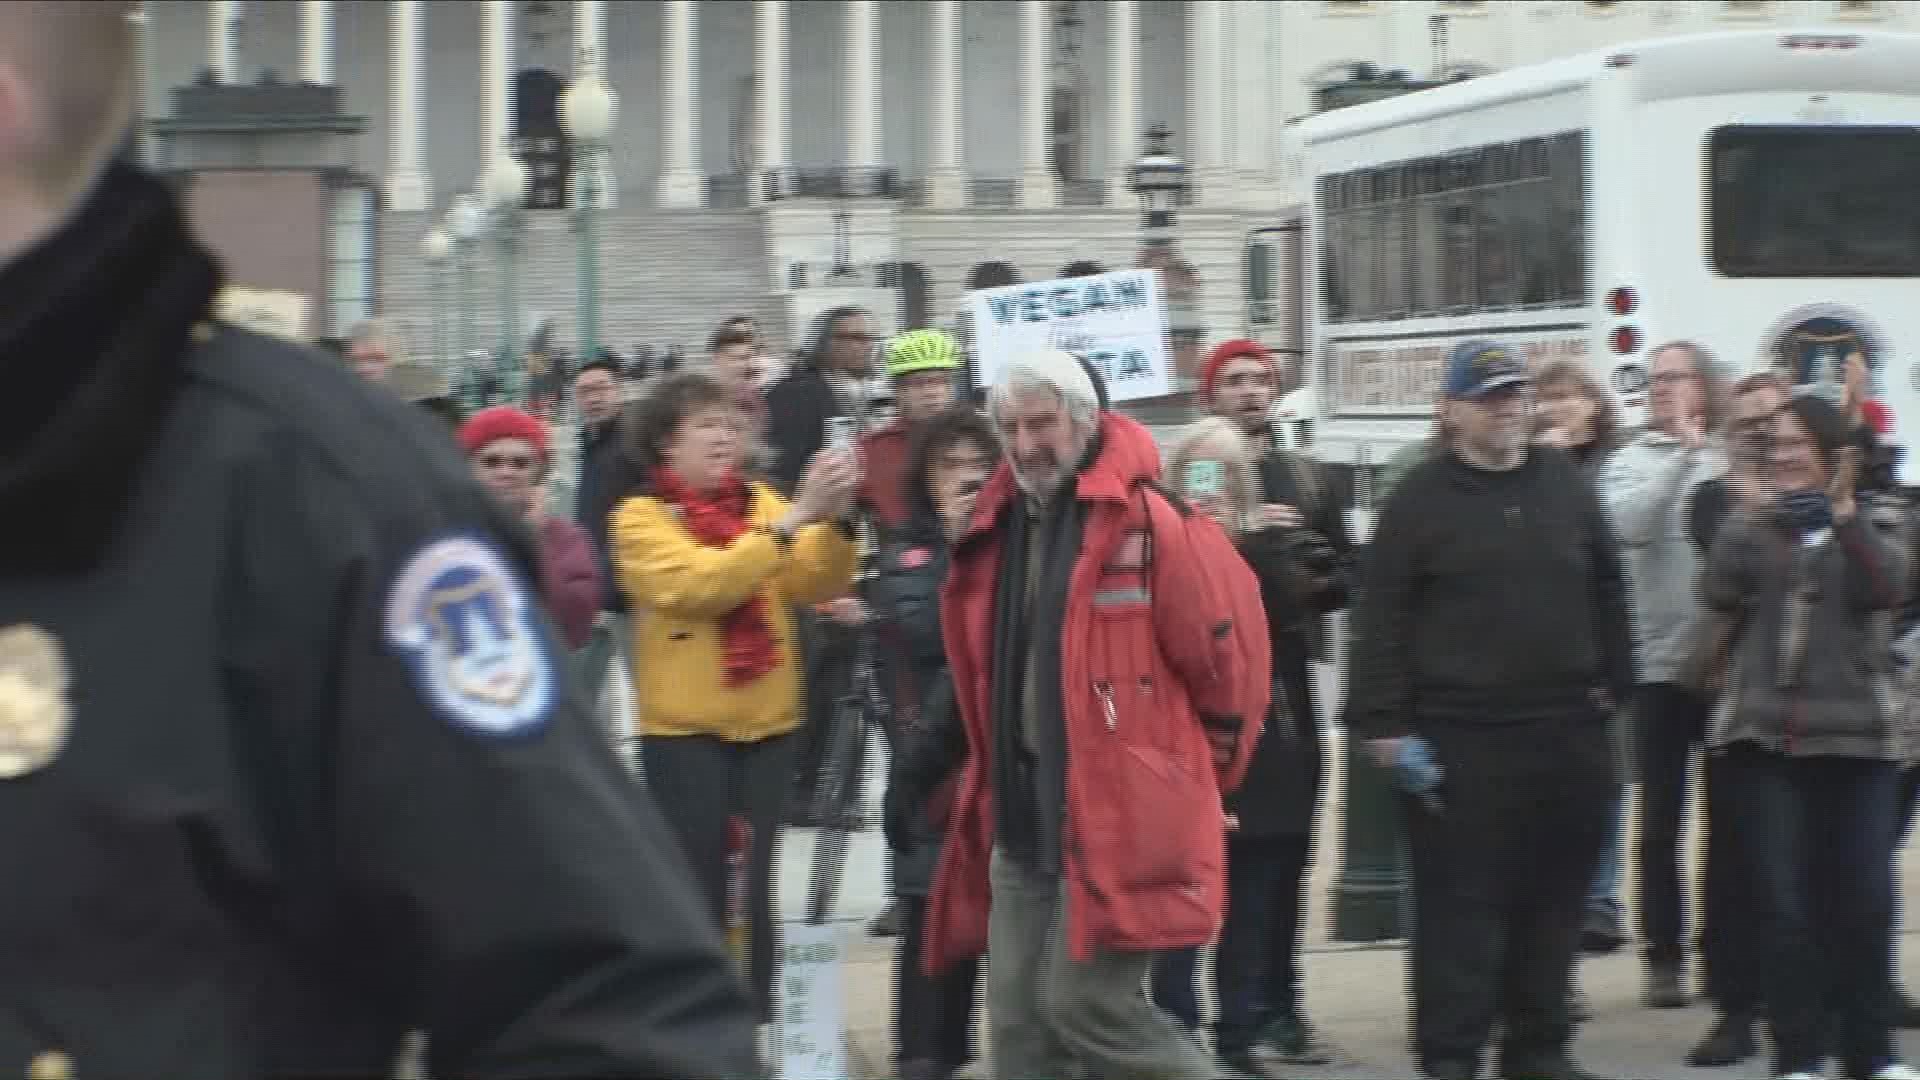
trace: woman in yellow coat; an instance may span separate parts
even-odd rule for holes
[[[730,392],[702,373],[668,376],[655,386],[633,417],[631,457],[645,466],[638,494],[619,505],[610,522],[615,576],[637,613],[632,662],[647,784],[706,892],[718,926],[724,926],[727,903],[727,838],[730,817],[741,816],[751,828],[747,891],[750,920],[750,980],[765,1021],[770,1021],[774,970],[771,867],[775,841],[795,762],[802,704],[800,659],[792,607],[843,596],[853,580],[855,546],[845,518],[857,489],[858,467],[851,452],[825,450],[810,463],[791,504],[742,472],[748,448],[744,421]]]

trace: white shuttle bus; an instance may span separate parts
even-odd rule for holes
[[[1305,288],[1319,455],[1336,468],[1354,467],[1357,527],[1370,527],[1372,471],[1407,442],[1427,436],[1444,358],[1450,345],[1468,336],[1498,338],[1536,362],[1578,360],[1614,392],[1628,424],[1643,423],[1649,350],[1670,339],[1692,338],[1738,373],[1772,365],[1801,383],[1830,389],[1848,353],[1865,356],[1877,395],[1896,419],[1891,440],[1909,447],[1920,433],[1920,34],[1745,31],[1669,38],[1632,44],[1316,115],[1297,128],[1309,183]]]

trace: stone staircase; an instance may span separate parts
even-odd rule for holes
[[[755,210],[666,211],[636,205],[607,212],[600,218],[601,342],[627,355],[642,345],[661,353],[676,346],[689,356],[703,354],[708,335],[724,318],[743,313],[756,317],[769,341],[789,341],[784,300],[768,289],[768,259],[763,216]],[[528,213],[519,258],[519,306],[524,315],[546,315],[555,321],[555,341],[573,353],[577,328],[578,258],[571,216],[559,212]],[[422,236],[442,219],[439,214],[386,212],[381,226],[382,310],[406,335],[416,355],[430,357],[434,348],[432,281],[420,253]],[[501,300],[495,248],[484,239],[477,249],[473,279],[474,345],[492,351],[499,341]],[[449,272],[446,294],[448,306],[458,311],[457,285]]]

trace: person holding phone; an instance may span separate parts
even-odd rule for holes
[[[1730,684],[1705,741],[1721,763],[1715,782],[1727,785],[1720,803],[1752,886],[1745,894],[1757,910],[1767,1019],[1773,1042],[1773,1076],[1800,1080],[1820,1074],[1828,1056],[1836,1055],[1851,1080],[1910,1080],[1920,1073],[1897,1062],[1885,1003],[1894,899],[1889,841],[1896,831],[1898,769],[1914,756],[1913,734],[1897,711],[1885,619],[1905,601],[1910,570],[1897,516],[1885,516],[1856,491],[1857,454],[1845,415],[1824,400],[1802,393],[1791,398],[1772,420],[1770,470],[1779,494],[1773,505],[1741,508],[1718,530],[1699,588],[1711,609],[1740,616],[1744,629],[1734,644]]]
[[[1224,519],[1243,558],[1254,571],[1270,633],[1272,703],[1245,782],[1226,802],[1235,824],[1228,837],[1228,905],[1214,972],[1219,1013],[1214,1033],[1217,1056],[1235,1071],[1257,1073],[1255,1056],[1269,1056],[1288,1066],[1324,1065],[1338,1055],[1308,1018],[1299,958],[1315,829],[1324,786],[1326,753],[1311,663],[1326,653],[1325,615],[1346,606],[1354,553],[1341,509],[1317,461],[1279,446],[1271,420],[1283,377],[1274,356],[1258,342],[1242,339],[1216,345],[1203,369],[1203,393],[1215,417],[1194,426],[1170,474],[1199,505],[1218,504],[1208,492],[1229,492],[1238,504]],[[1173,991],[1192,984],[1168,972],[1156,985]]]
[[[814,457],[790,502],[743,471],[747,439],[730,388],[698,372],[665,376],[638,406],[628,432],[630,459],[644,465],[644,487],[615,511],[611,527],[614,568],[632,605],[648,612],[632,643],[638,728],[647,741],[644,761],[648,789],[676,834],[709,904],[715,927],[724,926],[728,909],[728,830],[735,815],[749,825],[750,983],[763,1023],[773,1019],[776,940],[773,922],[773,860],[782,803],[793,766],[801,707],[801,674],[793,608],[845,592],[854,570],[854,542],[846,520],[858,475],[851,453],[826,449]]]
[[[951,547],[966,531],[979,496],[999,460],[998,443],[984,417],[965,405],[942,412],[918,425],[903,474],[903,493],[912,513],[908,523],[880,550],[868,589],[884,638],[893,644],[899,685],[914,692],[896,703],[895,737],[885,802],[885,829],[893,864],[892,883],[900,918],[894,985],[894,1037],[896,1073],[902,1080],[948,1080],[975,1057],[971,1037],[980,967],[979,957],[964,958],[936,978],[925,973],[923,952],[927,899],[952,806],[955,785],[950,764],[964,755],[966,737],[957,710],[939,613],[940,593],[948,574]]]

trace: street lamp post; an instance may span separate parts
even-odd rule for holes
[[[522,397],[523,360],[519,356],[520,318],[517,273],[517,262],[522,213],[529,182],[526,169],[517,159],[503,153],[490,166],[481,184],[488,200],[489,228],[498,247],[498,273],[500,289],[500,340],[497,364],[500,392],[507,401],[518,404]]]
[[[463,193],[455,197],[446,216],[445,229],[453,243],[455,252],[457,321],[455,334],[460,381],[466,388],[468,406],[473,409],[483,408],[486,403],[471,361],[476,344],[474,337],[475,321],[474,301],[475,247],[484,228],[484,213],[479,199],[471,194]]]
[[[599,350],[600,328],[597,234],[597,211],[602,198],[600,168],[616,116],[617,97],[595,69],[591,67],[564,92],[559,104],[560,122],[573,143],[575,175],[574,207],[578,254],[578,362],[584,363],[594,358]]]
[[[1167,145],[1173,133],[1163,125],[1157,125],[1146,133],[1146,153],[1130,168],[1129,185],[1139,199],[1142,209],[1140,266],[1160,270],[1168,317],[1169,343],[1176,362],[1175,412],[1186,412],[1191,402],[1180,402],[1180,393],[1192,381],[1187,369],[1195,367],[1199,340],[1204,331],[1197,303],[1197,283],[1190,274],[1176,273],[1181,269],[1176,250],[1177,211],[1190,187],[1187,165]],[[1177,421],[1185,416],[1155,416],[1157,422]]]
[[[452,238],[443,228],[435,227],[422,240],[422,252],[430,272],[434,361],[442,377],[452,383],[452,374],[448,353],[446,290],[446,277],[453,246]]]
[[[1189,185],[1187,165],[1166,146],[1173,133],[1163,125],[1157,125],[1146,133],[1147,147],[1145,155],[1134,163],[1130,171],[1129,185],[1140,200],[1142,212],[1142,245],[1146,248],[1167,248],[1173,245],[1177,208]]]

